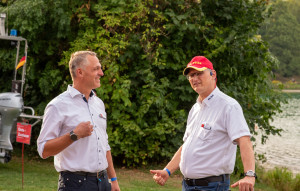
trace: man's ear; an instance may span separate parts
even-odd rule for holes
[[[217,74],[215,70],[212,70],[212,77],[214,74],[215,80],[217,76]]]
[[[76,76],[81,77],[82,77],[83,74],[83,70],[81,68],[77,68],[76,71]]]

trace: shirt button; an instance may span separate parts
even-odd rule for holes
[[[99,141],[99,136],[98,139]]]
[[[101,152],[101,150],[98,151]]]

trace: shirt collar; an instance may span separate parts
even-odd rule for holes
[[[73,98],[78,95],[80,95],[85,96],[83,94],[73,87],[71,86],[73,85],[68,85],[68,89],[67,90],[71,96]],[[94,96],[94,92],[92,90],[89,96],[91,97]]]

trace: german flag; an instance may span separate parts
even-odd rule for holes
[[[16,70],[24,65],[26,60],[26,56],[23,56],[19,62],[16,68]]]

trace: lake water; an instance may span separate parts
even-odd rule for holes
[[[271,123],[275,127],[283,129],[282,136],[277,136],[269,135],[269,139],[267,141],[264,145],[260,144],[260,136],[257,136],[255,152],[261,154],[265,154],[268,161],[262,165],[268,169],[276,166],[285,167],[287,168],[295,174],[300,174],[300,93],[288,94],[291,96],[288,100],[288,103],[281,106],[283,112],[276,115]]]

